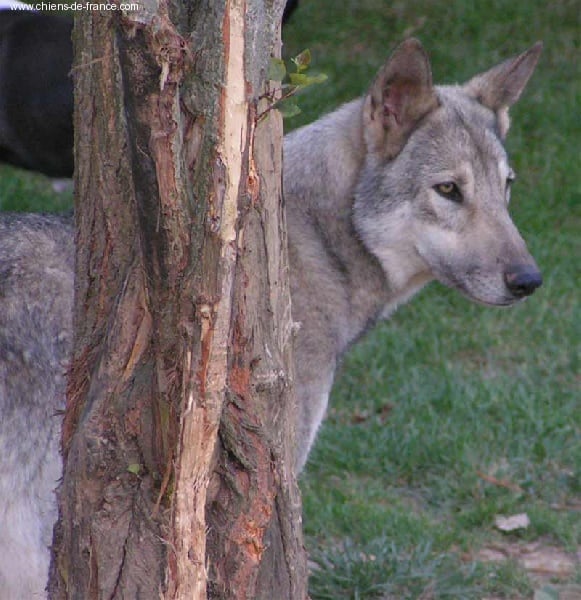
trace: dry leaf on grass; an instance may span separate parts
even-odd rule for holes
[[[509,532],[521,529],[526,529],[530,524],[530,519],[526,513],[522,513],[506,517],[498,514],[495,518],[495,527],[500,530],[505,532]]]

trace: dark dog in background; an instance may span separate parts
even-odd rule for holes
[[[39,172],[53,178],[70,178],[73,172],[73,85],[69,73],[72,65],[73,55],[71,37],[73,19],[32,11],[0,10],[0,161],[22,168]]]
[[[73,58],[73,51],[71,39],[73,20],[69,17],[46,14],[35,11],[5,9],[19,2],[9,2],[3,11],[0,3],[0,161],[22,168],[39,172],[54,178],[70,178],[73,174],[73,86],[70,74]],[[287,21],[298,5],[298,0],[288,0],[284,11],[283,24]]]

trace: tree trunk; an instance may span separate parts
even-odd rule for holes
[[[145,2],[139,12],[81,13],[75,24],[75,183],[77,242],[74,355],[70,371],[63,436],[64,476],[59,491],[60,519],[56,526],[49,588],[51,599],[136,598],[147,599],[258,598],[299,600],[306,597],[306,562],[302,545],[300,499],[292,466],[295,409],[292,392],[291,343],[292,332],[284,218],[281,193],[281,120],[275,110],[257,123],[269,58],[279,52],[282,0],[246,0],[198,1],[170,5]]]

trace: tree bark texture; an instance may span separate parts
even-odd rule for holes
[[[186,599],[216,598],[298,600],[306,597],[306,563],[302,542],[300,497],[293,472],[294,402],[292,391],[292,327],[281,181],[281,120],[275,110],[258,122],[269,57],[279,52],[282,0],[247,0],[197,1],[170,5],[144,2],[139,12],[81,13],[75,24],[75,212],[77,235],[74,355],[70,369],[63,437],[64,476],[59,491],[60,517],[55,532],[49,591],[53,599]]]

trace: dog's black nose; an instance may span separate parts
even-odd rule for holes
[[[514,296],[519,297],[524,297],[533,293],[536,289],[542,285],[542,278],[541,274],[536,267],[527,265],[512,265],[507,268],[504,277],[507,287]]]

